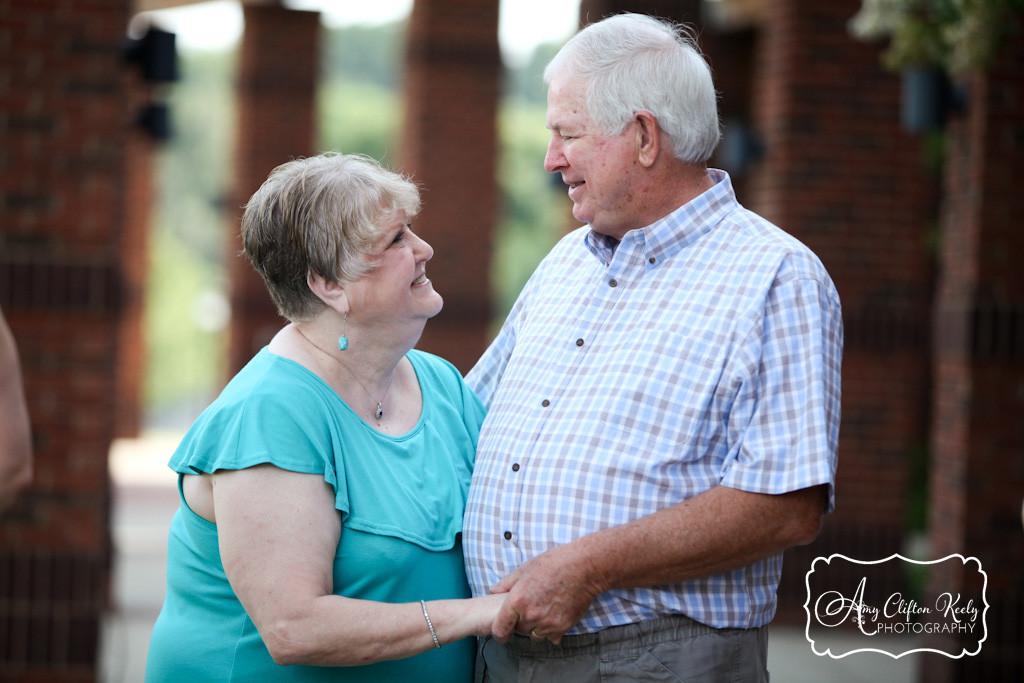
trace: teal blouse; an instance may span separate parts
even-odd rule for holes
[[[406,434],[392,438],[370,427],[349,408],[326,383],[303,366],[262,349],[191,427],[169,464],[178,473],[209,473],[221,469],[240,469],[266,463],[295,472],[321,475],[335,490],[343,527],[333,567],[335,595],[394,603],[469,597],[461,550],[462,517],[484,408],[453,366],[438,357],[414,350],[408,354],[423,394],[423,410],[417,425]],[[146,681],[440,681],[471,680],[475,646],[472,637],[414,657],[358,667],[280,666],[274,663],[253,624],[229,585],[219,554],[216,525],[196,515],[183,500],[170,526],[166,598],[152,635],[147,664]]]

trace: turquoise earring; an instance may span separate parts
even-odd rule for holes
[[[344,351],[348,349],[349,341],[347,336],[343,335],[338,338],[338,346],[339,350]],[[347,322],[347,314],[346,312],[344,319],[345,322]]]

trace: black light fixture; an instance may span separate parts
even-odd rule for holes
[[[176,35],[150,24],[140,38],[130,38],[126,40],[123,50],[125,60],[130,64],[139,68],[144,81],[155,86],[151,89],[149,102],[141,106],[136,117],[136,122],[154,141],[165,142],[171,137],[170,111],[168,105],[160,100],[162,85],[178,80],[178,71],[176,45]]]
[[[137,117],[137,122],[149,135],[151,139],[160,142],[166,142],[171,136],[171,129],[169,108],[166,104],[150,102],[142,107]]]
[[[901,72],[901,97],[900,120],[904,129],[913,133],[922,133],[942,129],[950,115],[962,113],[965,107],[966,98],[962,89],[956,87],[944,70],[938,67],[928,66],[908,67]]]
[[[128,39],[124,51],[126,60],[130,63],[139,66],[142,71],[143,78],[149,83],[163,83],[176,81],[178,77],[176,42],[176,35],[172,33],[151,25],[140,39]]]
[[[740,177],[747,173],[752,167],[765,157],[765,146],[759,134],[745,120],[738,118],[731,118],[726,121],[722,138],[716,152],[716,162],[723,169],[735,177]]]

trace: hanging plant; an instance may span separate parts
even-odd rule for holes
[[[1024,7],[1024,0],[863,0],[862,7],[848,25],[854,37],[864,40],[890,39],[890,44],[882,56],[883,66],[896,72],[909,67],[934,66],[954,75],[987,68],[1014,24],[1009,19]]]

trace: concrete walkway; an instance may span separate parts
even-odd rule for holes
[[[101,683],[134,683],[143,681],[149,637],[164,597],[167,530],[178,503],[175,478],[165,465],[182,434],[156,434],[137,440],[116,443],[111,455],[111,471],[115,488],[113,523],[115,553],[113,585],[114,609],[107,619],[102,636]],[[937,655],[912,654],[897,659],[878,653],[857,653],[838,659],[815,655],[804,635],[802,627],[774,627],[769,642],[769,667],[773,683],[915,683],[920,657]],[[838,635],[831,645],[835,652],[851,651],[851,636]],[[893,643],[891,651],[909,650],[913,647]]]

